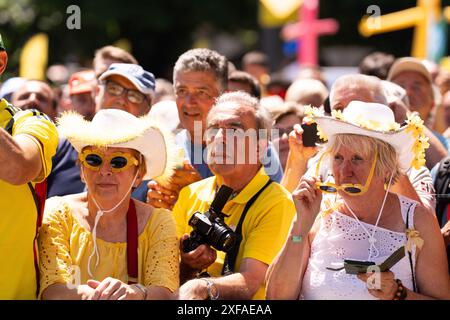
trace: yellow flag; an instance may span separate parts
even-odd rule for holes
[[[122,38],[118,40],[113,44],[113,45],[122,49],[126,51],[127,52],[131,53],[132,51],[132,46],[131,42],[128,39]]]
[[[46,76],[45,77],[48,59],[48,44],[49,40],[47,35],[43,33],[39,33],[30,38],[25,45],[22,50],[20,58],[20,69],[19,73],[21,77],[28,79],[45,80]]]
[[[296,21],[298,16],[298,10],[303,0],[259,0],[259,23],[262,27],[266,27],[268,28],[281,26],[288,22]]]

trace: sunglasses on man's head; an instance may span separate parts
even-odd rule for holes
[[[357,184],[345,184],[337,185],[331,182],[316,182],[316,187],[323,193],[328,193],[333,194],[338,192],[339,190],[353,196],[360,195],[364,194],[367,190],[371,182],[375,169],[377,158],[377,151],[375,151],[375,155],[369,175],[366,181],[365,185]],[[319,170],[320,164],[323,158],[327,153],[324,153],[320,158],[317,164],[316,168],[316,172],[315,176],[318,177],[319,175]]]
[[[121,96],[125,91],[128,101],[135,104],[139,104],[143,102],[147,98],[144,94],[139,91],[135,90],[127,89],[115,82],[111,81],[107,81],[106,84],[106,91],[110,94],[114,96]]]
[[[119,172],[123,171],[127,169],[131,166],[138,166],[139,162],[134,156],[128,153],[118,152],[106,156],[103,154],[89,150],[86,150],[80,154],[79,157],[80,162],[86,167],[94,171],[98,171],[103,163],[104,161],[108,161],[111,167],[113,172]]]

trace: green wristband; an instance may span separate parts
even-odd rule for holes
[[[291,238],[292,242],[297,243],[298,243],[302,242],[303,238],[300,234],[300,236],[294,235],[292,235]]]

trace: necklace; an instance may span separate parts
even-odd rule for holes
[[[367,235],[369,236],[368,241],[370,245],[369,250],[369,255],[367,260],[371,262],[372,254],[372,248],[376,251],[376,255],[372,258],[377,258],[379,255],[379,251],[376,247],[375,244],[377,240],[375,237],[375,234],[378,228],[378,224],[380,220],[386,201],[389,191],[393,176],[393,172],[392,172],[388,186],[385,194],[384,199],[382,204],[375,224],[373,230],[372,234],[368,231],[366,227],[361,223],[357,216],[346,202],[344,200],[344,203],[347,208]]]

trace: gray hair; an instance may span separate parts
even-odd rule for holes
[[[195,48],[187,51],[180,56],[175,64],[173,74],[173,82],[176,83],[176,77],[178,72],[186,72],[193,71],[210,72],[216,77],[219,83],[220,91],[225,91],[227,87],[228,77],[228,62],[226,57],[213,50],[202,48]]]
[[[370,102],[377,103],[388,105],[384,90],[381,83],[380,79],[374,76],[371,76],[359,74],[351,74],[349,75],[344,75],[338,78],[333,84],[330,91],[330,102],[332,106],[336,89],[336,88],[341,87],[349,87],[355,89],[362,89],[366,90],[371,93],[373,100]]]
[[[227,103],[234,103],[240,106],[246,106],[251,108],[255,111],[255,115],[257,130],[263,129],[269,132],[272,126],[272,119],[270,114],[267,109],[260,104],[257,98],[253,97],[249,94],[245,92],[241,91],[231,92],[225,93],[220,96],[216,99],[215,103],[208,116],[208,119],[214,107],[220,104]]]

